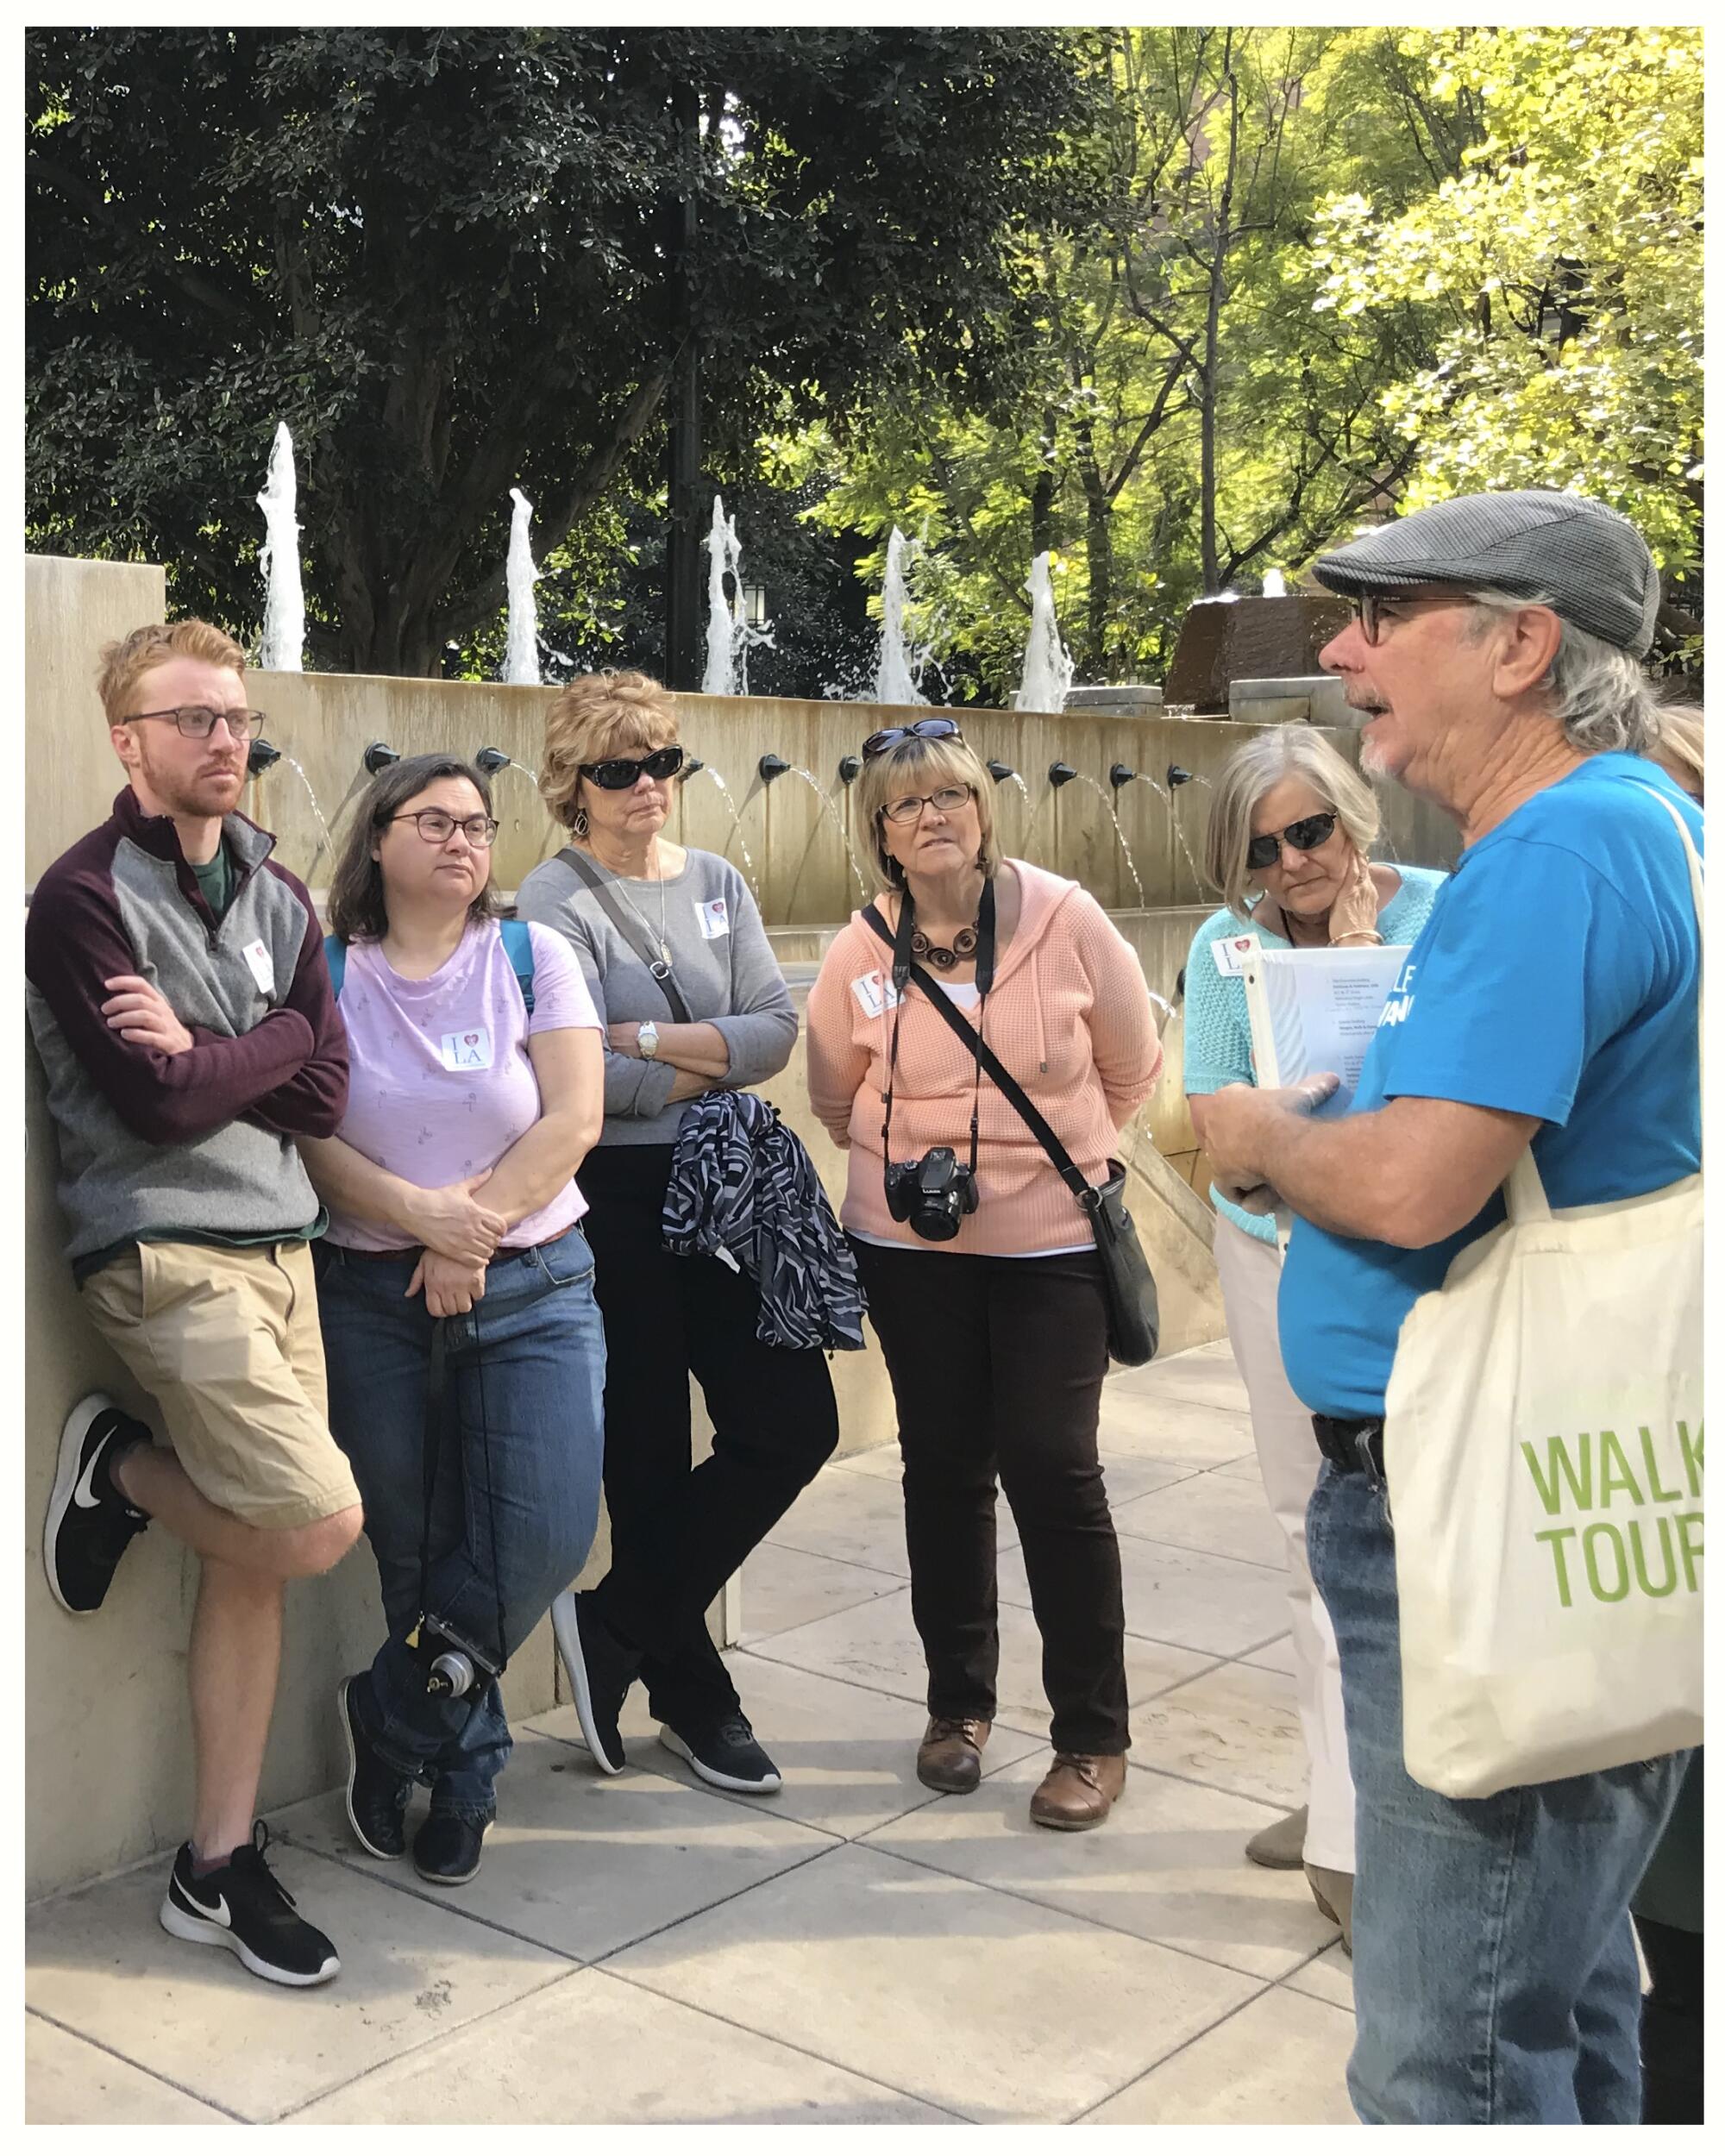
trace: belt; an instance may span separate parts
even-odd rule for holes
[[[1381,1419],[1358,1420],[1339,1419],[1315,1413],[1311,1418],[1319,1450],[1325,1458],[1342,1472],[1367,1474],[1369,1479],[1381,1485],[1385,1480],[1383,1453],[1383,1426]]]
[[[404,1260],[417,1259],[423,1254],[423,1245],[381,1250],[363,1249],[343,1245],[331,1241],[329,1247],[340,1250],[345,1261],[399,1263]],[[572,1223],[571,1226],[533,1245],[516,1246],[500,1245],[495,1256],[499,1259],[523,1257],[530,1249],[549,1249],[562,1240],[576,1224]]]

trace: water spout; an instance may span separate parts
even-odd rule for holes
[[[881,630],[880,651],[874,686],[875,702],[897,705],[921,705],[929,700],[921,693],[904,624],[908,598],[906,573],[916,547],[895,524],[889,536],[881,599]]]
[[[298,526],[296,515],[297,488],[291,432],[285,422],[278,425],[267,467],[266,488],[256,498],[266,520],[266,538],[260,553],[260,566],[266,577],[265,613],[259,663],[262,669],[286,672],[302,672],[304,635],[304,609],[298,549]]]
[[[253,740],[248,749],[247,766],[248,777],[255,778],[260,776],[280,761],[282,752],[260,735]]]
[[[1115,761],[1110,768],[1108,774],[1108,783],[1117,794],[1122,787],[1132,782],[1138,775],[1134,770],[1122,761]]]
[[[1034,557],[1026,589],[1032,601],[1032,620],[1014,708],[1019,711],[1057,714],[1062,711],[1074,676],[1075,662],[1060,641],[1053,598],[1050,554],[1045,551]]]
[[[708,611],[702,693],[730,697],[749,694],[748,653],[755,644],[775,645],[771,624],[754,624],[749,620],[742,580],[740,547],[734,518],[725,517],[721,496],[715,493],[710,531],[703,543],[708,552]],[[725,574],[731,575],[733,597],[726,599]]]
[[[1049,785],[1055,788],[1061,787],[1079,775],[1072,767],[1062,761],[1057,761],[1050,765],[1046,774]]]
[[[475,767],[488,776],[495,775],[509,765],[512,760],[499,748],[487,746],[480,749],[473,758]]]
[[[774,752],[768,752],[760,758],[757,767],[758,774],[763,784],[768,784],[794,768]]]
[[[677,775],[684,782],[706,768],[703,761],[697,757],[687,757]]]
[[[362,754],[362,763],[366,772],[374,777],[390,765],[400,759],[400,753],[381,741],[375,741],[367,745]]]
[[[518,486],[509,490],[513,507],[506,567],[508,610],[504,680],[515,685],[537,686],[541,679],[537,652],[537,615],[533,587],[539,573],[531,556],[529,533],[533,505]]]
[[[1277,569],[1271,569],[1266,572],[1263,580],[1263,596],[1269,598],[1281,598],[1286,596],[1286,586],[1284,574]]]
[[[1170,792],[1181,786],[1191,782],[1193,774],[1176,762],[1170,761],[1166,769],[1164,775],[1166,784]]]
[[[999,758],[990,758],[984,766],[991,777],[999,784],[1009,779],[1016,779],[1019,775],[1012,767]]]
[[[847,787],[852,784],[860,774],[862,765],[862,760],[859,755],[852,753],[841,756],[837,767],[837,776],[840,785]]]

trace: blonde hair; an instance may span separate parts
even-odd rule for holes
[[[679,736],[679,718],[668,692],[661,682],[637,671],[605,671],[578,677],[561,688],[549,707],[538,785],[542,795],[555,819],[570,828],[580,782],[580,767],[627,752],[639,753],[675,743]]]
[[[1684,703],[1663,704],[1659,713],[1657,737],[1646,753],[1697,802],[1704,802],[1704,736],[1703,707]]]
[[[1367,856],[1381,826],[1378,805],[1369,787],[1323,736],[1296,721],[1268,729],[1234,751],[1217,780],[1204,841],[1204,874],[1237,918],[1247,919],[1246,895],[1250,886],[1246,862],[1253,816],[1260,799],[1274,785],[1288,778],[1302,778],[1335,811],[1348,837],[1362,856]]]
[[[247,664],[242,649],[225,632],[202,619],[188,618],[169,624],[150,624],[104,647],[100,654],[96,685],[110,726],[123,724],[140,681],[150,671],[180,656],[235,672],[243,679]]]
[[[998,871],[1001,856],[995,834],[993,805],[994,785],[981,759],[958,736],[939,738],[911,736],[865,762],[855,785],[856,811],[870,863],[885,888],[902,888],[903,868],[885,849],[882,812],[888,802],[912,790],[929,791],[944,782],[969,786],[976,804],[981,833],[981,865],[990,878]]]

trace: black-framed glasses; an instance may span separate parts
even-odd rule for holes
[[[1325,811],[1295,820],[1278,833],[1269,833],[1251,838],[1246,849],[1245,862],[1247,868],[1258,872],[1273,865],[1279,859],[1283,841],[1302,853],[1310,852],[1327,843],[1333,833],[1339,818],[1335,811]]]
[[[446,844],[458,824],[476,850],[490,849],[499,825],[495,818],[480,813],[459,819],[445,810],[433,808],[415,812],[404,812],[387,819],[392,822],[408,820],[415,823],[421,838],[430,843]]]
[[[242,707],[220,710],[201,705],[185,705],[129,716],[122,724],[150,719],[172,720],[185,737],[200,740],[210,737],[218,721],[225,720],[230,735],[236,743],[244,743],[266,724],[263,711]]]
[[[903,725],[882,729],[868,737],[862,745],[861,754],[866,762],[907,739],[962,739],[959,723],[949,718],[932,718]]]
[[[950,815],[964,807],[974,798],[975,789],[968,785],[953,784],[939,788],[929,795],[905,795],[886,804],[880,812],[887,821],[900,824],[908,824],[919,820],[925,805],[932,807],[939,813]]]
[[[620,791],[633,787],[643,774],[656,781],[672,778],[683,766],[686,753],[681,745],[669,745],[636,759],[616,757],[580,766],[580,773],[604,790]]]
[[[1393,589],[1357,595],[1352,601],[1355,619],[1367,644],[1375,648],[1381,642],[1386,626],[1392,626],[1398,612],[1417,605],[1443,603],[1472,603],[1467,592],[1452,587],[1399,590]],[[1389,610],[1389,618],[1386,622],[1385,610]]]

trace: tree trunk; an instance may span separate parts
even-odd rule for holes
[[[1112,503],[1096,461],[1092,427],[1087,419],[1075,426],[1077,466],[1085,498],[1088,580],[1085,636],[1079,657],[1080,671],[1089,680],[1107,679],[1106,632],[1113,605]]]
[[[1201,459],[1201,564],[1205,592],[1212,596],[1222,589],[1217,536],[1216,440],[1220,316],[1226,295],[1226,259],[1232,239],[1232,206],[1239,152],[1239,86],[1233,65],[1231,30],[1225,41],[1223,66],[1229,102],[1229,122],[1226,156],[1212,241],[1208,278],[1203,364],[1200,374]]]

